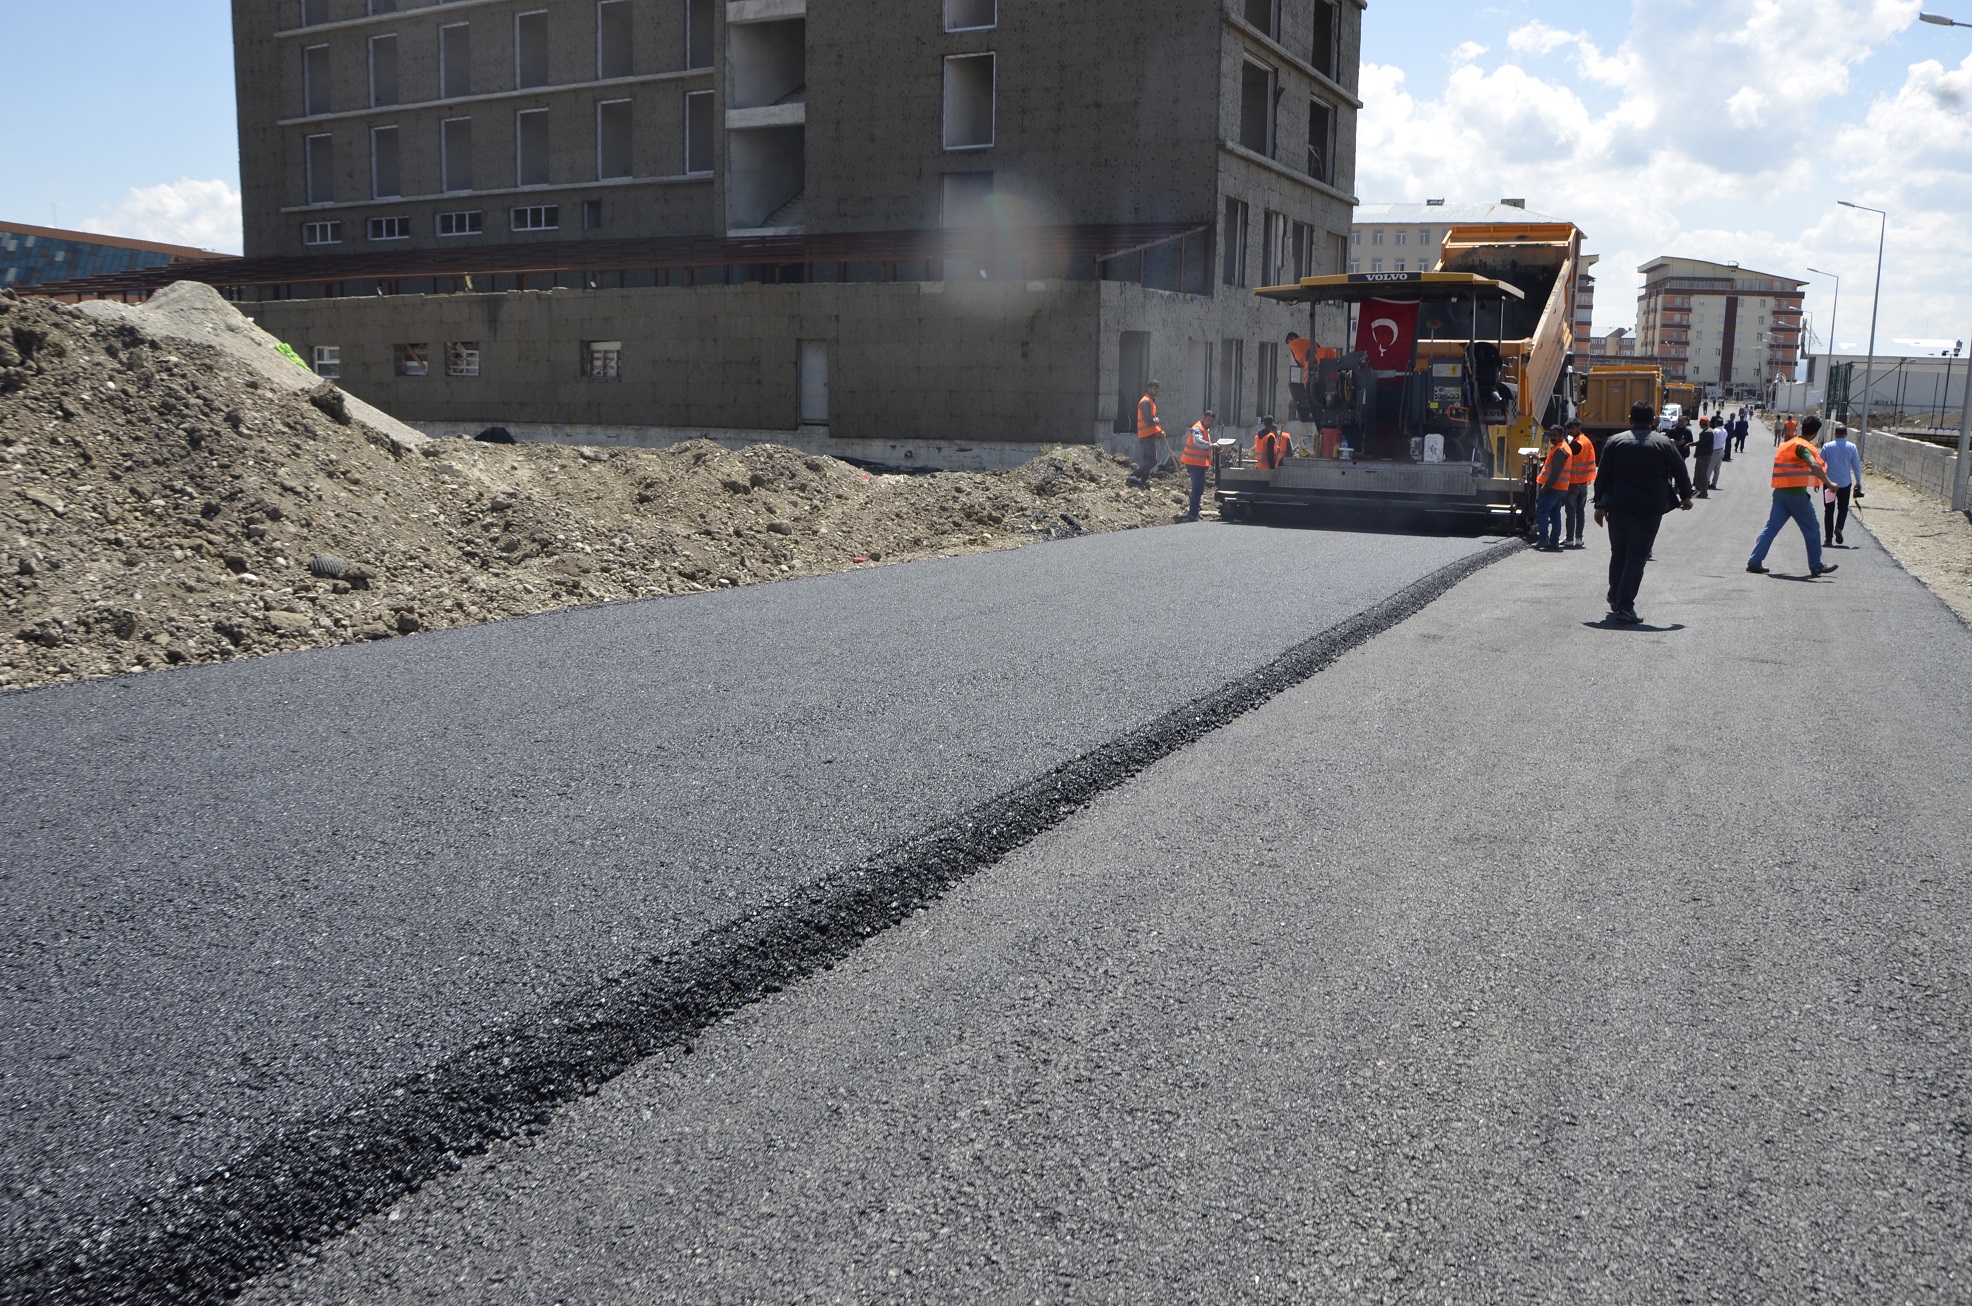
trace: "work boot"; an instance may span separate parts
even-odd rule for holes
[[[1746,568],[1747,573],[1760,574],[1769,574],[1769,569],[1759,563],[1749,562]]]
[[[1812,569],[1811,574],[1817,577],[1833,573],[1839,569],[1839,564],[1826,564]]]

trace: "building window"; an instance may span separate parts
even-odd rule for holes
[[[429,375],[428,345],[424,343],[406,343],[395,346],[396,374],[401,377],[423,378]]]
[[[329,113],[331,109],[330,47],[326,45],[306,47],[303,51],[303,115],[311,116]]]
[[[368,16],[375,16],[393,13],[397,12],[397,0],[368,0]]]
[[[1394,233],[1394,245],[1403,246],[1408,243],[1408,231],[1399,230]]]
[[[1280,0],[1244,0],[1243,14],[1247,21],[1270,39],[1278,40],[1280,35]]]
[[[332,245],[341,243],[342,235],[342,225],[340,221],[306,223],[302,224],[302,240],[304,245],[313,246]]]
[[[990,148],[994,143],[996,108],[996,55],[986,54],[947,57],[944,61],[943,143],[945,150]]]
[[[550,179],[549,164],[550,141],[549,130],[549,111],[545,109],[519,111],[516,115],[516,180],[519,187],[547,185]]]
[[[469,117],[443,120],[441,127],[441,160],[442,188],[448,192],[471,191],[473,187],[472,121]]]
[[[1401,273],[1407,271],[1407,261],[1404,259],[1398,259],[1394,261],[1393,271]]]
[[[398,44],[396,35],[385,35],[372,38],[369,44],[371,95],[371,107],[391,106],[399,103],[398,68]]]
[[[339,379],[341,374],[341,355],[339,346],[330,346],[318,345],[312,349],[313,369],[316,374],[326,379]]]
[[[1351,242],[1352,246],[1360,246],[1362,243],[1362,231],[1358,229],[1351,232]]]
[[[451,342],[446,345],[446,376],[459,378],[474,378],[480,376],[480,347],[478,341],[468,342]]]
[[[1351,260],[1348,265],[1348,272],[1351,274],[1357,274],[1361,272],[1361,263],[1357,260]]]
[[[1341,16],[1335,0],[1315,0],[1313,8],[1313,36],[1310,61],[1317,71],[1332,81],[1339,81],[1339,59],[1341,35]]]
[[[971,31],[989,29],[997,26],[997,0],[944,0],[944,27],[947,32]]]
[[[1371,263],[1371,273],[1380,273],[1384,271],[1384,261],[1380,259],[1374,259]]]
[[[584,366],[583,377],[592,380],[620,380],[620,364],[622,345],[620,341],[593,341],[585,343],[583,347]]]
[[[548,30],[548,15],[546,11],[534,11],[515,15],[515,86],[522,89],[549,85]]]
[[[713,62],[714,36],[714,0],[684,0],[686,45],[685,66],[689,69],[711,68]]]
[[[1242,287],[1247,285],[1247,246],[1249,234],[1249,211],[1246,203],[1237,199],[1227,198],[1225,205],[1223,236],[1222,280],[1227,286]]]
[[[991,171],[946,173],[941,180],[941,200],[940,223],[943,228],[968,229],[983,227],[989,218],[989,202],[994,191],[995,173]]]
[[[1291,239],[1292,253],[1292,279],[1297,282],[1304,278],[1317,275],[1314,263],[1314,227],[1310,224],[1297,222],[1292,225]]]
[[[372,198],[378,199],[399,197],[402,193],[399,160],[399,131],[396,126],[372,128]]]
[[[634,72],[631,5],[627,0],[601,0],[597,7],[597,78],[604,80],[631,76]]]
[[[1277,415],[1277,403],[1279,392],[1279,343],[1266,342],[1259,345],[1256,362],[1256,387],[1255,394],[1256,416],[1263,418]]]
[[[1418,234],[1418,244],[1421,246],[1429,246],[1432,242],[1432,234],[1431,229],[1421,229]]]
[[[328,21],[328,0],[300,0],[300,25],[305,27]]]
[[[1271,158],[1274,152],[1277,71],[1269,66],[1250,60],[1242,60],[1239,143],[1245,148]]]
[[[406,216],[393,216],[367,219],[367,239],[371,241],[388,241],[409,239],[410,235],[410,218]]]
[[[470,25],[465,23],[445,25],[440,30],[440,74],[442,98],[457,98],[472,94]]]
[[[1263,214],[1263,252],[1261,276],[1264,285],[1278,285],[1284,281],[1286,268],[1288,220],[1285,215],[1266,210]]]
[[[559,205],[538,205],[517,207],[510,210],[510,229],[517,232],[528,231],[557,230],[559,226]]]
[[[597,106],[597,176],[600,181],[632,176],[632,100],[601,101]]]
[[[1223,422],[1231,426],[1242,426],[1246,422],[1244,384],[1244,339],[1224,339],[1219,350],[1219,405]]]
[[[582,207],[584,230],[600,230],[603,225],[603,202],[599,199],[584,200]]]
[[[483,215],[481,210],[438,213],[435,218],[436,234],[441,237],[455,237],[481,234],[483,230]]]
[[[332,136],[325,134],[307,136],[304,143],[307,202],[311,204],[326,204],[334,202]]]
[[[714,93],[710,91],[688,92],[685,96],[685,153],[684,170],[688,175],[709,175],[714,170]]]
[[[1385,232],[1380,228],[1372,231],[1370,243],[1374,246],[1383,246],[1385,243]]]

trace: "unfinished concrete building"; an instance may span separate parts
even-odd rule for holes
[[[608,0],[234,0],[247,257],[207,277],[344,387],[407,420],[445,431],[500,424],[525,437],[656,444],[690,436],[789,440],[887,460],[987,465],[1043,442],[1129,443],[1130,411],[1146,379],[1164,380],[1167,411],[1187,421],[1209,405],[1236,429],[1286,405],[1286,331],[1308,327],[1295,310],[1253,298],[1251,288],[1345,268],[1352,211],[1361,0]]]

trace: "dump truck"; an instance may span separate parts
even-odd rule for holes
[[[1247,521],[1268,512],[1360,508],[1484,519],[1511,528],[1530,516],[1543,425],[1572,417],[1575,403],[1572,319],[1583,237],[1573,224],[1529,223],[1453,227],[1434,270],[1324,275],[1254,291],[1259,297],[1310,306],[1310,338],[1341,353],[1310,368],[1295,456],[1271,470],[1250,466],[1222,466],[1215,490],[1222,517]],[[1323,341],[1318,327],[1321,305],[1352,305],[1354,341]]]
[[[1666,399],[1662,368],[1654,365],[1611,365],[1592,368],[1582,379],[1580,403],[1576,414],[1599,451],[1604,439],[1630,427],[1630,408],[1637,402],[1649,403],[1654,412],[1661,410]]]

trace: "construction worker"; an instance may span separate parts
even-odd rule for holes
[[[1537,500],[1537,533],[1536,550],[1547,552],[1561,552],[1562,518],[1570,481],[1570,452],[1563,427],[1556,425],[1547,429],[1548,450],[1538,477],[1539,492]]]
[[[1764,561],[1779,532],[1790,518],[1800,527],[1806,543],[1811,576],[1817,577],[1837,571],[1837,564],[1823,565],[1820,529],[1811,492],[1829,483],[1828,469],[1812,441],[1823,425],[1818,417],[1808,417],[1802,428],[1802,434],[1784,442],[1776,451],[1772,477],[1773,498],[1769,518],[1746,565],[1748,573],[1767,574]]]
[[[1291,359],[1289,383],[1290,394],[1298,421],[1315,421],[1315,412],[1309,395],[1310,365],[1313,342],[1294,332],[1288,332],[1286,340]]]
[[[1138,468],[1126,479],[1126,483],[1148,488],[1151,475],[1159,465],[1158,451],[1162,446],[1165,433],[1160,423],[1156,400],[1161,388],[1159,381],[1153,379],[1149,382],[1137,408]]]
[[[1570,451],[1570,467],[1569,486],[1565,507],[1565,533],[1563,548],[1579,550],[1585,548],[1584,531],[1589,492],[1596,479],[1598,468],[1595,446],[1579,420],[1572,420],[1567,427],[1567,441]]]
[[[1255,437],[1254,453],[1255,465],[1264,470],[1272,470],[1281,466],[1291,452],[1291,434],[1278,428],[1275,418],[1271,415],[1263,418],[1261,430]]]
[[[1799,430],[1796,420],[1790,415],[1782,424],[1775,428],[1775,447],[1778,448],[1782,444],[1797,437]]]
[[[1190,476],[1190,495],[1188,511],[1178,520],[1188,522],[1197,522],[1200,518],[1200,507],[1207,471],[1213,464],[1216,450],[1212,431],[1215,424],[1215,413],[1208,409],[1198,422],[1193,424],[1187,433],[1180,459]]]

